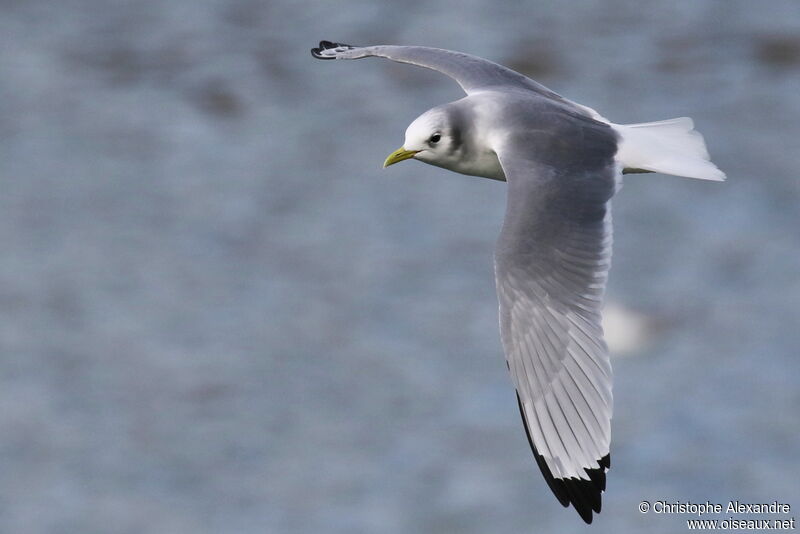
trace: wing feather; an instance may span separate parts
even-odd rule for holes
[[[612,413],[611,367],[600,321],[602,300],[610,262],[612,238],[609,200],[615,191],[618,170],[613,162],[617,139],[607,126],[573,117],[556,122],[561,131],[553,133],[553,124],[504,141],[496,150],[508,183],[508,207],[495,256],[502,340],[526,428],[537,462],[549,485],[562,504],[572,504],[587,523],[600,508],[610,441],[610,421]],[[552,140],[556,135],[561,141],[554,151]],[[547,153],[545,163],[538,158],[540,150]]]
[[[321,40],[319,47],[311,49],[312,56],[319,59],[359,59],[367,57],[378,57],[431,69],[442,73],[454,79],[463,89],[468,94],[490,87],[518,88],[533,91],[545,97],[556,100],[566,102],[561,96],[542,85],[506,67],[479,57],[455,51],[428,47],[384,45],[361,47]]]

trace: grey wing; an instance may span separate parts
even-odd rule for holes
[[[467,94],[489,87],[514,87],[533,91],[550,98],[561,99],[561,97],[540,84],[510,69],[485,59],[463,53],[443,49],[415,46],[403,46],[383,45],[360,47],[326,41],[321,41],[319,47],[311,49],[312,56],[319,59],[358,59],[368,57],[379,57],[436,70],[454,79]]]
[[[605,473],[609,466],[610,422],[612,414],[611,368],[601,325],[601,306],[611,258],[611,232],[610,199],[616,189],[618,170],[613,162],[617,139],[608,126],[577,116],[553,115],[545,127],[515,136],[496,149],[508,183],[507,211],[495,254],[496,283],[500,307],[501,338],[531,447],[550,488],[565,507],[571,502],[584,520],[591,523],[592,511],[600,512],[600,494],[605,488]]]

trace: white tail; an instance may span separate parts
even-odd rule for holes
[[[611,124],[621,139],[616,159],[622,164],[624,169],[655,172],[699,179],[721,181],[725,179],[725,174],[711,162],[702,135],[694,129],[692,118],[683,117],[663,121],[625,125]]]

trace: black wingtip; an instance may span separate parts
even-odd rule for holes
[[[324,49],[320,47],[321,48],[312,48],[310,51],[312,56],[317,59],[328,60],[336,59],[333,57],[327,56],[322,56],[320,52]]]
[[[320,41],[319,46],[311,49],[311,53],[314,58],[325,60],[331,60],[336,58],[332,56],[325,56],[321,54],[322,51],[330,49],[339,48],[352,48],[352,46],[350,45],[323,40],[324,41]]]
[[[593,518],[592,512],[600,513],[602,506],[601,496],[606,486],[606,470],[610,468],[610,454],[598,460],[599,468],[585,470],[590,480],[575,478],[562,479],[554,477],[543,457],[534,446],[521,401],[517,395],[518,405],[530,447],[548,486],[561,504],[566,508],[571,504],[584,522],[591,525]]]

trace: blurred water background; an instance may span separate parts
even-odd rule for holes
[[[646,500],[787,502],[799,511],[800,378],[800,4],[794,0],[518,2],[301,2],[250,0],[2,1],[0,13],[0,533],[468,533],[684,531],[684,516],[642,515],[636,505]],[[504,185],[411,162],[381,171],[384,156],[401,144],[407,123],[431,106],[462,97],[458,85],[436,73],[383,61],[318,62],[308,52],[321,38],[361,44],[422,44],[466,51],[509,65],[618,122],[639,122],[691,115],[729,181],[721,185],[655,175],[629,176],[615,201],[615,254],[608,296],[612,308],[615,381],[612,464],[603,512],[591,528],[556,503],[530,455],[501,353],[491,259],[504,208]]]

